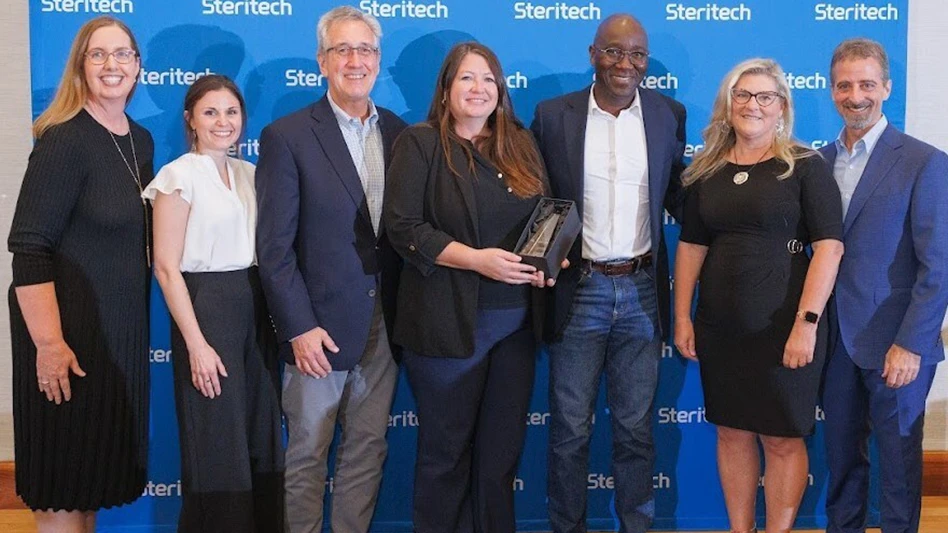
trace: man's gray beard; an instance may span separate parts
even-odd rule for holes
[[[866,129],[870,124],[871,120],[871,116],[863,119],[847,119],[846,124],[847,128],[851,129],[860,130]]]

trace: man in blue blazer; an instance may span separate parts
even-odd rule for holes
[[[573,266],[561,272],[551,295],[546,327],[550,359],[550,401],[551,415],[548,473],[549,515],[554,533],[586,532],[586,504],[589,446],[593,412],[601,375],[605,370],[613,438],[613,472],[616,486],[615,507],[622,532],[645,532],[655,514],[652,487],[654,452],[651,421],[662,343],[669,332],[669,288],[668,263],[663,227],[663,205],[674,214],[679,208],[680,175],[685,138],[685,109],[679,102],[639,86],[648,66],[648,40],[642,25],[631,15],[617,14],[601,22],[588,54],[597,74],[593,86],[538,104],[532,127],[546,164],[553,196],[573,200],[584,225],[568,257]]]
[[[925,404],[938,364],[945,356],[940,331],[948,302],[948,155],[895,129],[882,114],[882,105],[892,91],[887,56],[880,44],[866,39],[853,39],[838,45],[831,62],[832,97],[845,125],[836,142],[821,151],[831,164],[842,195],[845,249],[829,311],[838,335],[826,369],[823,401],[826,417],[826,444],[830,476],[827,497],[828,533],[865,532],[869,481],[867,442],[871,432],[876,436],[881,462],[881,524],[883,533],[917,533],[921,506],[922,442]]]
[[[376,18],[344,5],[327,13],[319,20],[317,58],[328,85],[327,94],[316,103],[275,121],[263,130],[256,180],[258,206],[257,257],[268,306],[287,361],[281,394],[289,435],[286,457],[286,524],[289,532],[322,532],[327,459],[337,420],[343,429],[336,459],[332,503],[332,530],[338,533],[366,532],[373,514],[387,448],[385,436],[397,375],[390,338],[400,260],[387,241],[380,219],[387,164],[394,140],[406,124],[390,111],[375,106],[369,96],[379,70],[381,29]]]

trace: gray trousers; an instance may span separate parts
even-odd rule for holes
[[[289,440],[285,458],[286,528],[287,533],[317,533],[322,531],[324,499],[327,489],[328,455],[337,421],[342,429],[336,451],[335,470],[331,484],[331,532],[336,533],[366,533],[373,515],[382,475],[382,468],[387,452],[386,433],[398,372],[392,356],[379,303],[377,302],[367,345],[359,364],[350,371],[333,371],[326,378],[316,379],[303,374],[293,365],[285,365],[282,403],[289,434]]]

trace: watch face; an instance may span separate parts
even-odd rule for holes
[[[808,311],[804,313],[804,320],[811,323],[817,323],[820,316],[815,313]]]

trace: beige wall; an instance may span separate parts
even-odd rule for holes
[[[942,52],[948,48],[948,35],[943,31],[948,23],[948,5],[942,0],[910,0],[907,74],[908,78],[907,89],[906,131],[948,152],[948,108],[945,104],[945,90],[948,86],[948,74],[945,70]],[[928,450],[948,450],[948,364],[941,364],[929,397],[924,446]],[[943,338],[948,342],[948,329],[942,329]],[[948,327],[948,318],[944,324]]]
[[[31,145],[30,131],[31,109],[30,104],[29,41],[27,0],[5,0],[6,7],[0,13],[0,57],[4,63],[3,74],[0,78],[0,244],[0,290],[3,294],[3,302],[0,306],[0,461],[13,459],[11,390],[12,386],[8,308],[6,301],[6,291],[11,281],[10,256],[6,249],[6,241],[20,184]]]
[[[5,66],[0,80],[0,195],[0,242],[5,243],[16,198],[31,144],[29,132],[30,108],[27,0],[4,0],[6,8],[0,12],[0,55]],[[941,0],[910,0],[907,113],[906,122],[908,132],[948,151],[948,108],[945,104],[944,90],[948,85],[948,72],[943,68],[941,51],[948,49],[948,35],[940,31],[948,25],[948,6]],[[11,375],[9,347],[8,309],[5,300],[0,309],[0,461],[12,459]],[[925,441],[926,449],[948,450],[948,364],[942,364],[930,398]],[[10,260],[5,244],[0,247],[0,287],[5,295],[11,279]]]

